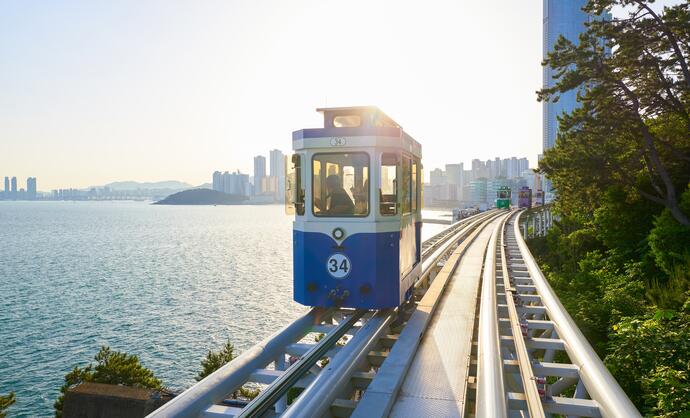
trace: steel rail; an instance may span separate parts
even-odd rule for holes
[[[443,266],[448,270],[448,275],[432,282],[429,290],[419,302],[420,310],[415,309],[407,324],[402,330],[398,338],[398,342],[392,348],[386,360],[382,364],[373,380],[358,403],[351,418],[381,418],[389,415],[419,345],[422,337],[426,330],[454,271],[460,263],[462,257],[467,249],[486,226],[502,215],[493,211],[491,215],[477,219],[457,234],[460,247],[454,248],[449,243],[436,253],[439,260],[446,252],[453,251],[451,258],[456,257],[452,265]]]
[[[341,323],[323,338],[303,356],[286,370],[283,374],[267,388],[245,406],[237,418],[242,418],[259,417],[276,403],[294,384],[298,380],[340,340],[340,338],[368,311],[360,309],[352,312],[349,318]]]
[[[392,321],[397,311],[390,310],[386,312],[378,312],[374,319],[369,321],[353,338],[329,363],[327,370],[322,371],[319,375],[289,408],[283,416],[288,417],[321,416],[326,415],[334,400],[343,393],[355,371],[362,366],[370,350],[385,332]],[[431,268],[448,252],[453,249],[452,244],[465,238],[483,223],[490,222],[485,219],[496,217],[495,212],[486,216],[476,217],[465,223],[464,227],[457,231],[457,226],[443,241],[441,247],[436,249],[428,260],[430,261],[423,269],[422,277],[428,275]]]
[[[481,418],[507,418],[507,406],[503,375],[503,369],[499,338],[496,287],[496,248],[498,236],[501,230],[501,226],[507,215],[495,227],[488,244],[485,255],[484,269],[482,279],[478,334],[478,361],[476,407],[476,417]]]
[[[423,261],[429,254],[449,240],[453,236],[453,232],[478,220],[483,220],[488,218],[496,212],[492,209],[491,211],[483,212],[463,219],[444,229],[425,241],[423,247],[428,243],[430,243],[428,247],[423,249],[422,256]]]
[[[526,345],[513,295],[517,293],[511,284],[506,254],[506,228],[507,218],[501,224],[500,241],[499,245],[503,284],[504,292],[516,354],[522,383],[530,418],[545,418],[545,414],[540,395],[537,388],[536,381],[530,360],[530,356]]]
[[[491,211],[481,214],[485,216],[478,216],[468,223],[457,232],[448,234],[443,240],[433,247],[433,252],[430,250],[431,255],[427,254],[422,260],[422,272],[414,287],[419,288],[426,280],[430,275],[434,268],[456,243],[468,236],[471,231],[482,223],[497,216],[496,212]]]
[[[546,280],[523,239],[519,229],[519,219],[525,212],[521,212],[514,224],[514,231],[518,246],[527,268],[550,319],[553,323],[558,335],[565,343],[565,349],[572,363],[578,367],[580,379],[591,399],[598,403],[603,417],[607,418],[612,417],[629,418],[640,417],[640,414],[615,379],[608,370],[565,309]]]
[[[296,418],[308,416],[313,417],[326,415],[329,409],[337,397],[342,396],[342,388],[348,385],[354,373],[365,368],[367,356],[374,348],[380,339],[387,331],[395,316],[391,309],[377,312],[355,335],[352,340],[331,359],[328,365],[289,407],[281,417],[286,418]]]
[[[210,408],[223,402],[228,395],[248,381],[253,373],[273,361],[277,358],[284,355],[288,346],[302,338],[322,322],[321,318],[329,316],[327,311],[319,308],[312,308],[309,312],[300,317],[277,332],[249,349],[233,360],[147,416],[151,418],[201,416]],[[490,215],[491,211],[471,216],[453,224],[426,240],[422,245],[432,242],[423,252],[425,258],[432,252],[432,259],[437,263],[443,255],[441,251],[448,251],[453,237],[458,239],[462,237],[456,230],[468,224],[476,223],[478,219],[484,219]],[[269,389],[277,382],[277,378],[264,391]],[[365,325],[361,328],[371,329]],[[343,334],[347,333],[351,326]],[[316,344],[314,348],[321,344]]]

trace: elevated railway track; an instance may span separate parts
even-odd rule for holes
[[[155,411],[149,417],[418,417],[422,416],[467,417],[547,417],[551,416],[636,417],[638,412],[602,363],[556,297],[537,266],[521,236],[518,211],[491,211],[472,216],[452,225],[425,241],[422,247],[423,260],[422,273],[410,301],[399,308],[374,311],[347,309],[313,309]],[[233,398],[242,386],[262,389],[259,395],[251,401]]]

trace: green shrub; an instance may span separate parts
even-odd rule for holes
[[[236,357],[234,353],[234,345],[228,340],[219,351],[215,352],[211,350],[208,351],[206,358],[201,361],[202,370],[196,375],[196,380],[199,381],[211,374],[223,366],[231,361]],[[232,393],[231,396],[234,400],[240,397],[251,400],[257,396],[261,392],[257,389],[245,387],[242,387]]]
[[[106,346],[102,346],[100,350],[94,357],[96,363],[82,368],[75,366],[73,370],[66,374],[64,383],[60,390],[61,394],[54,405],[57,418],[61,417],[65,393],[70,386],[84,382],[90,382],[120,385],[153,389],[162,389],[162,382],[154,376],[153,372],[141,365],[138,357],[134,355],[129,355],[123,352],[115,351]]]
[[[624,318],[613,327],[613,332],[610,337],[609,352],[605,360],[608,367],[631,399],[643,413],[666,416],[679,416],[683,413],[690,413],[688,409],[690,397],[690,382],[687,377],[690,372],[690,312],[682,310],[678,311],[658,310],[639,317]],[[689,301],[685,309],[690,308]]]
[[[11,405],[15,403],[16,399],[15,395],[12,391],[7,395],[0,395],[0,418],[4,418],[7,416],[6,411]]]

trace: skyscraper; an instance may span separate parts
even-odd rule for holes
[[[212,186],[213,190],[221,192],[224,192],[223,174],[219,171],[215,171],[212,176]]]
[[[29,200],[35,200],[37,196],[37,192],[36,179],[35,177],[28,177],[27,180],[26,198]]]
[[[561,35],[573,43],[577,43],[579,35],[586,30],[585,23],[594,18],[581,9],[587,4],[587,0],[543,0],[543,58],[547,59],[547,54],[552,51],[556,42]],[[572,90],[561,95],[557,103],[543,102],[543,150],[551,148],[555,145],[558,129],[557,117],[564,112],[570,112],[577,107],[576,90]],[[546,65],[543,69],[543,87],[547,88],[555,86],[556,82],[553,78],[555,71]]]
[[[254,157],[254,194],[256,195],[260,194],[264,191],[262,184],[265,182],[264,179],[266,176],[266,158],[260,155]]]
[[[10,198],[15,199],[17,198],[17,179],[16,177],[12,177],[11,180],[11,189]]]
[[[10,182],[9,177],[5,176],[4,181],[4,192],[5,198],[9,198],[10,192]]]
[[[270,151],[270,176],[275,179],[275,185],[276,197],[279,201],[284,199],[285,181],[285,158],[283,153],[279,150],[275,149]]]

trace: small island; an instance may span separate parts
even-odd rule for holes
[[[182,191],[171,195],[155,203],[157,205],[234,205],[241,204],[247,200],[246,196],[228,194],[209,189],[205,189],[194,189]]]

